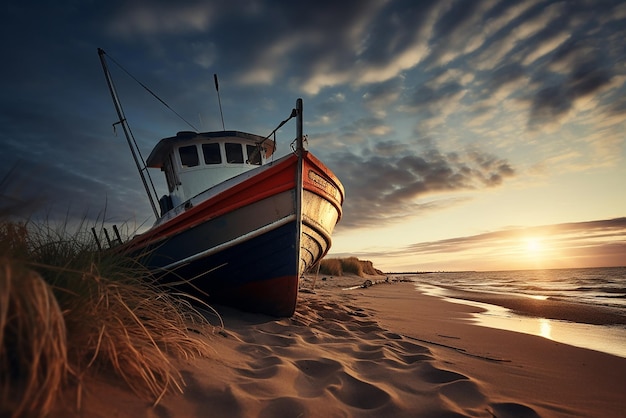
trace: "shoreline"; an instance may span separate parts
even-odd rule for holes
[[[556,297],[542,297],[515,293],[476,291],[465,290],[450,286],[426,284],[421,282],[414,281],[417,287],[426,293],[441,297],[482,303],[499,306],[506,308],[518,314],[549,319],[561,320],[593,325],[626,325],[626,312],[616,307],[589,304],[560,299]]]
[[[59,404],[51,418],[80,416],[129,418],[139,416],[180,418],[214,416],[269,418],[284,417],[379,417],[450,416],[501,417],[621,416],[626,397],[618,388],[626,387],[626,359],[525,334],[478,326],[471,319],[481,308],[448,301],[416,291],[414,283],[388,283],[350,290],[341,289],[362,284],[367,279],[375,282],[385,276],[365,278],[350,277],[319,279],[314,289],[310,278],[304,281],[296,313],[293,317],[279,319],[219,306],[215,306],[224,321],[225,329],[214,334],[207,340],[215,352],[209,358],[177,363],[186,383],[184,395],[166,395],[156,407],[127,391],[120,382],[105,375],[88,376],[83,382],[82,410],[75,411],[76,390],[68,389],[65,402]]]
[[[418,292],[452,302],[476,307],[480,310],[474,313],[473,320],[482,326],[534,335],[574,346],[598,351],[626,358],[626,315],[620,309],[548,298],[536,298],[526,295],[467,291],[441,286],[427,285],[413,281]]]
[[[373,283],[398,283],[407,282],[413,284],[416,292],[450,302],[476,308],[469,320],[477,325],[537,336],[573,346],[597,351],[626,358],[626,312],[616,307],[594,305],[555,298],[512,293],[465,290],[450,286],[422,282],[401,275],[396,277],[388,276],[384,279],[374,279]],[[354,286],[355,289],[363,286]]]
[[[337,283],[344,283],[339,287],[356,289],[362,287],[364,282],[369,280],[373,284],[389,282],[396,283],[404,282],[413,283],[417,291],[429,295],[446,299],[451,299],[468,302],[475,302],[502,307],[520,315],[549,319],[560,320],[593,325],[626,325],[626,312],[618,308],[562,300],[555,297],[540,297],[511,293],[500,293],[480,291],[471,291],[443,285],[437,285],[406,279],[401,276],[394,277],[390,276],[370,276],[362,278],[356,276],[332,277]]]
[[[502,294],[454,290],[446,291],[446,297],[500,306],[509,309],[515,313],[522,315],[594,325],[626,325],[626,314],[616,308],[565,301],[550,297],[543,299],[511,294]]]

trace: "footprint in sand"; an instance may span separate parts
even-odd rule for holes
[[[322,379],[342,369],[344,367],[340,363],[332,359],[326,358],[322,358],[318,359],[308,359],[298,360],[294,362],[297,368],[303,373],[308,376],[317,379]]]
[[[352,351],[352,356],[356,359],[361,359],[374,361],[383,359],[385,356],[383,352],[383,347],[379,345],[375,344],[365,343],[360,343],[353,346]]]
[[[284,418],[305,417],[310,416],[306,407],[302,402],[295,398],[289,397],[280,397],[269,401],[265,407],[259,412],[258,418]]]
[[[399,340],[385,343],[385,348],[389,354],[389,357],[396,359],[405,365],[410,366],[420,362],[434,360],[432,353],[427,347],[421,346],[408,341]]]
[[[516,403],[497,403],[491,405],[492,409],[491,413],[496,417],[501,418],[539,418],[540,416],[537,412],[528,406]]]
[[[338,400],[350,406],[361,409],[375,409],[384,405],[390,401],[390,395],[385,391],[369,383],[358,379],[347,373],[338,373],[340,384],[331,386],[328,389]]]
[[[255,362],[249,363],[250,369],[243,369],[239,368],[235,370],[243,376],[258,379],[268,379],[276,376],[279,370],[279,365],[283,364],[283,360],[276,356],[270,356],[257,359]]]
[[[196,400],[195,404],[198,406],[194,416],[199,417],[207,416],[210,410],[210,416],[234,416],[232,417],[242,416],[243,412],[239,397],[232,393],[232,389],[229,387],[219,389],[211,386],[212,382],[204,383],[195,378],[194,372],[189,371],[181,371],[186,383],[185,393],[187,398]],[[163,414],[164,418],[170,417],[170,414]]]
[[[342,364],[334,360],[325,358],[319,359],[308,359],[295,361],[294,365],[303,373],[297,377],[294,387],[300,396],[307,398],[313,398],[322,396],[327,387],[340,384],[341,382],[337,374],[339,371],[343,370]]]
[[[417,373],[421,377],[423,381],[430,383],[440,384],[453,382],[461,380],[470,380],[467,376],[459,373],[443,369],[439,369],[428,362],[423,362],[420,366]]]
[[[462,408],[479,408],[485,404],[486,398],[476,383],[469,380],[458,380],[442,385],[439,390],[440,394]]]
[[[413,417],[417,410],[431,416],[524,417],[534,418],[538,416],[534,410],[522,404],[512,403],[490,404],[479,383],[460,373],[440,367],[435,355],[429,348],[396,333],[386,331],[362,309],[358,318],[343,306],[311,300],[304,300],[296,317],[259,324],[253,332],[245,330],[238,336],[242,342],[236,349],[249,358],[248,365],[235,370],[241,378],[232,385],[233,392],[247,394],[255,406],[253,416],[260,418],[273,418],[329,416],[338,417],[376,417],[380,416]]]

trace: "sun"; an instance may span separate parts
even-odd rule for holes
[[[540,238],[536,238],[532,237],[534,238],[528,238],[525,240],[525,244],[527,252],[532,254],[536,254],[540,252],[542,248],[541,240]]]

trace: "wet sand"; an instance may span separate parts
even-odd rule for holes
[[[149,401],[139,399],[112,377],[96,376],[85,381],[81,412],[75,413],[75,397],[69,392],[64,405],[60,405],[54,416],[125,417],[390,417],[445,417],[462,416],[485,417],[625,417],[626,393],[626,358],[574,347],[531,335],[477,326],[469,318],[481,308],[451,302],[415,291],[413,283],[383,283],[366,288],[342,289],[364,282],[360,277],[316,280],[314,293],[302,291],[296,315],[288,319],[277,319],[218,306],[226,329],[209,337],[215,352],[211,358],[179,363],[187,384],[184,395],[168,395],[154,408]],[[309,279],[302,286],[309,290],[314,283]]]
[[[626,313],[616,308],[593,306],[550,298],[544,299],[539,299],[521,296],[476,292],[464,292],[456,290],[451,290],[446,293],[449,297],[501,306],[523,315],[528,315],[550,319],[564,320],[581,323],[599,325],[626,325]]]

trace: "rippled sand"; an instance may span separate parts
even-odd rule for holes
[[[86,380],[80,416],[103,417],[260,417],[450,417],[621,416],[626,399],[626,359],[557,343],[539,337],[473,325],[467,318],[478,308],[446,302],[440,298],[419,294],[410,283],[383,283],[365,288],[343,289],[363,283],[360,277],[318,279],[313,293],[302,291],[296,315],[288,319],[279,319],[218,307],[226,326],[225,332],[211,337],[211,345],[216,349],[213,357],[180,364],[187,385],[184,395],[168,395],[156,408],[135,397],[119,383],[104,375]],[[74,400],[70,393],[64,408],[59,408],[58,416],[72,416]],[[310,289],[314,283],[310,280],[302,285]]]

